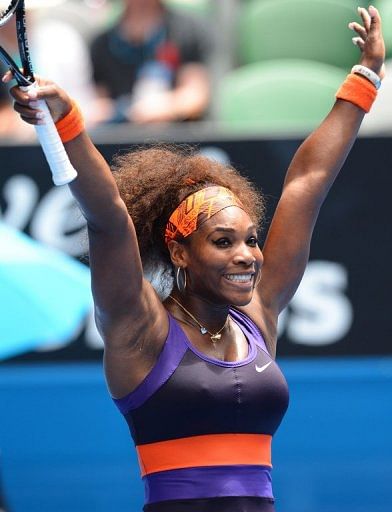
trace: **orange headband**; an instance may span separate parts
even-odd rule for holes
[[[232,191],[222,186],[210,186],[196,192],[186,197],[174,211],[171,215],[166,226],[165,235],[165,243],[183,237],[187,237],[200,227],[206,221],[223,209],[230,206],[237,206],[244,209],[242,204]]]

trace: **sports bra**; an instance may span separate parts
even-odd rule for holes
[[[157,363],[138,387],[126,396],[113,400],[127,421],[136,449],[145,490],[145,512],[233,512],[273,512],[273,497],[271,477],[271,442],[288,406],[288,389],[286,381],[278,366],[268,353],[263,337],[255,324],[244,313],[230,308],[230,316],[238,325],[248,341],[248,356],[241,361],[227,362],[207,356],[195,348],[176,319],[169,313],[169,332]]]

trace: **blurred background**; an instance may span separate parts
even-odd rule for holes
[[[268,198],[267,227],[276,206],[287,166],[300,143],[321,121],[332,106],[337,88],[359,58],[347,23],[357,19],[357,2],[346,0],[27,0],[32,59],[39,74],[54,79],[79,101],[94,140],[109,162],[114,154],[141,144],[159,141],[193,144],[211,158],[231,163],[256,182]],[[5,85],[0,86],[0,503],[6,512],[141,512],[144,493],[127,425],[111,402],[102,374],[102,341],[94,326],[86,250],[85,224],[66,186],[54,188],[34,131],[15,117]],[[279,320],[279,361],[291,388],[291,405],[273,444],[274,484],[278,512],[390,512],[392,508],[392,359],[390,297],[391,279],[390,176],[392,121],[392,66],[387,64],[387,74],[372,112],[367,115],[359,137],[322,211],[314,236],[310,261],[298,292]],[[375,1],[382,14],[388,55],[392,56],[392,0]],[[0,30],[0,44],[15,54],[14,28],[8,25]]]

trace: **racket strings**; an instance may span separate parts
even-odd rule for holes
[[[34,77],[31,62],[29,48],[27,39],[24,0],[12,0],[0,16],[0,26],[6,24],[15,13],[16,17],[16,28],[17,40],[19,51],[19,55],[21,63],[21,69],[5,49],[0,46],[0,58],[11,71],[19,86],[30,86],[34,81]]]
[[[0,26],[6,24],[13,15],[19,4],[21,0],[11,0],[8,5],[5,9],[0,10]]]

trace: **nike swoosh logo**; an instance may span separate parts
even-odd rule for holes
[[[257,363],[255,366],[256,371],[260,373],[267,369],[272,363],[272,361],[269,362],[261,367],[257,366]]]

